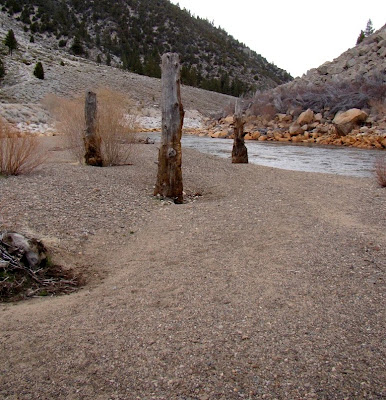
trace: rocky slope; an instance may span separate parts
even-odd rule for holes
[[[53,132],[52,119],[42,103],[48,95],[53,94],[63,97],[72,97],[90,88],[107,87],[123,93],[133,100],[136,105],[136,110],[131,111],[141,114],[144,126],[160,128],[160,105],[161,83],[159,79],[138,75],[120,69],[98,64],[89,60],[71,55],[64,51],[52,49],[46,43],[29,43],[29,32],[24,32],[21,24],[0,12],[0,38],[4,38],[9,29],[13,29],[20,45],[11,57],[3,43],[0,43],[1,54],[6,68],[6,74],[0,85],[0,114],[12,123],[16,124],[23,130],[34,132]],[[217,113],[226,107],[233,98],[226,95],[187,86],[182,86],[182,92],[183,104],[187,112],[185,126],[199,128],[204,118],[212,113]],[[45,73],[45,80],[38,79],[32,74],[38,60],[42,62]]]
[[[358,45],[350,49],[334,60],[310,71],[302,77],[264,93],[257,93],[255,97],[245,104],[246,112],[245,138],[251,140],[329,144],[382,149],[386,147],[386,25]],[[233,138],[233,115],[209,123],[208,136]]]
[[[347,81],[355,82],[359,77],[370,78],[378,76],[386,83],[386,25],[372,35],[364,39],[362,43],[348,50],[335,59],[309,71],[303,77],[295,79],[289,86],[299,83],[307,83],[319,85],[325,83]]]
[[[268,62],[265,58],[240,43],[221,29],[215,27],[209,21],[194,17],[184,10],[166,0],[147,0],[143,1],[125,0],[100,0],[96,2],[89,0],[82,1],[72,0],[17,0],[19,1],[0,0],[0,3],[13,19],[18,19],[23,23],[23,27],[35,41],[48,40],[53,48],[62,48],[73,54],[81,55],[104,64],[120,66],[124,69],[149,76],[160,77],[159,61],[162,54],[169,51],[180,53],[183,64],[182,78],[186,84],[223,93],[237,95],[247,92],[252,88],[269,88],[291,80],[291,76],[285,71]]]

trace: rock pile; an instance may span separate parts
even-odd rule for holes
[[[297,118],[290,114],[279,114],[272,120],[268,121],[261,117],[247,116],[245,126],[246,140],[273,141],[297,143],[312,143],[350,146],[369,149],[386,149],[386,117],[376,121],[363,110],[355,109],[337,113],[332,120],[327,111],[323,113],[315,113],[309,109],[300,114]],[[214,138],[233,138],[233,116],[229,116],[215,121],[208,121],[208,128],[204,135]]]

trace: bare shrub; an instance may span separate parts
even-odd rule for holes
[[[103,88],[96,90],[98,103],[97,120],[97,133],[101,139],[101,148],[104,166],[120,165],[126,164],[132,155],[133,151],[132,143],[135,143],[135,133],[138,128],[134,104],[131,100],[121,93]],[[70,149],[77,158],[79,162],[83,162],[85,152],[83,136],[85,129],[84,102],[84,96],[80,95],[72,99],[65,99],[50,95],[45,98],[44,103],[46,107],[55,118],[57,122],[57,129],[67,137]]]
[[[38,138],[36,136],[26,135],[22,135],[18,130],[14,129],[4,120],[0,118],[0,175],[15,175],[26,174],[31,172],[45,161],[45,155],[39,146]]]
[[[381,156],[376,160],[375,165],[375,174],[378,184],[382,187],[386,187],[386,157]]]
[[[370,78],[361,77],[354,81],[330,82],[322,85],[299,83],[293,83],[287,84],[266,92],[257,92],[251,101],[250,112],[254,115],[263,115],[264,110],[269,109],[273,107],[276,113],[285,113],[290,109],[300,108],[303,110],[310,108],[315,112],[322,112],[327,109],[332,116],[339,111],[345,111],[351,108],[369,108],[371,103],[378,102],[383,103],[386,95],[386,84],[383,80],[383,77],[376,75]]]
[[[370,100],[369,104],[371,109],[371,114],[376,117],[379,118],[383,118],[386,114],[386,99],[382,100],[384,101],[378,100]]]
[[[79,162],[82,162],[84,157],[85,152],[83,138],[83,133],[85,129],[84,104],[84,100],[79,96],[72,99],[62,98],[52,94],[48,94],[43,100],[44,105],[56,121],[56,128],[59,132],[64,134],[71,151]]]
[[[135,132],[137,127],[136,120],[136,115],[127,112],[134,107],[133,103],[123,94],[106,89],[99,89],[97,92],[98,105],[97,124],[97,132],[101,138],[102,152],[102,156],[104,161],[104,165],[109,166],[122,164],[126,164],[132,154],[133,148],[132,144],[135,143]]]

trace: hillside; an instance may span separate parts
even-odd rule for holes
[[[183,62],[182,79],[185,84],[236,96],[252,90],[271,88],[291,80],[291,76],[285,71],[268,62],[264,57],[251,50],[221,29],[214,27],[209,21],[191,16],[189,12],[181,9],[167,0],[100,0],[96,2],[89,0],[0,0],[3,12],[7,12],[13,18],[22,22],[25,30],[35,42],[47,41],[53,49],[64,49],[71,53],[97,61],[101,64],[113,65],[136,73],[154,77],[160,77],[159,61],[162,54],[168,51],[179,53]]]
[[[286,85],[286,87],[293,87],[300,84],[310,84],[321,85],[327,83],[347,81],[345,82],[354,82],[361,78],[379,78],[380,83],[386,83],[386,25],[370,36],[365,38],[361,43],[349,49],[333,60],[329,61],[318,67],[310,70],[303,77],[297,78],[292,82]]]
[[[385,25],[375,33],[365,38],[362,43],[348,50],[335,59],[309,71],[302,77],[267,91],[257,92],[254,97],[245,103],[247,122],[245,129],[247,133],[246,139],[287,142],[329,144],[351,146],[374,149],[386,149],[386,25]],[[232,116],[211,123],[208,135],[215,137],[233,137]],[[344,127],[338,126],[338,115],[348,111],[354,120]]]
[[[0,113],[11,123],[16,124],[23,130],[41,133],[52,129],[52,120],[42,104],[47,95],[53,94],[62,97],[73,97],[91,88],[108,87],[124,94],[134,102],[138,112],[144,116],[145,120],[149,116],[150,127],[156,123],[160,122],[160,105],[161,83],[160,79],[143,76],[110,66],[100,65],[90,60],[70,54],[63,50],[52,50],[47,41],[30,43],[29,38],[29,33],[24,31],[21,23],[11,18],[6,13],[0,13],[0,53],[6,69],[6,74],[0,82]],[[221,112],[234,98],[227,95],[183,85],[182,90],[182,96],[184,107],[187,112],[185,120],[185,126],[197,126],[204,117]],[[2,42],[10,28],[14,31],[19,44],[18,49],[10,56],[7,49]],[[45,75],[45,80],[37,79],[33,74],[34,66],[40,60],[43,64]]]

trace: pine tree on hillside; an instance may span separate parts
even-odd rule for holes
[[[5,69],[3,61],[0,58],[0,79],[2,79],[5,75]]]
[[[84,50],[80,40],[78,36],[75,36],[73,43],[71,47],[72,52],[76,55],[82,55],[84,52]]]
[[[356,45],[360,44],[364,39],[365,38],[365,34],[363,30],[362,29],[357,39]]]
[[[374,32],[373,24],[372,23],[371,19],[369,19],[367,23],[366,28],[364,33],[366,37],[367,37],[373,34]]]
[[[37,62],[33,73],[36,78],[44,80],[44,71],[43,66],[41,62]]]
[[[4,44],[9,48],[9,54],[12,55],[13,50],[16,50],[18,46],[18,44],[14,34],[13,29],[9,30],[4,40]]]

